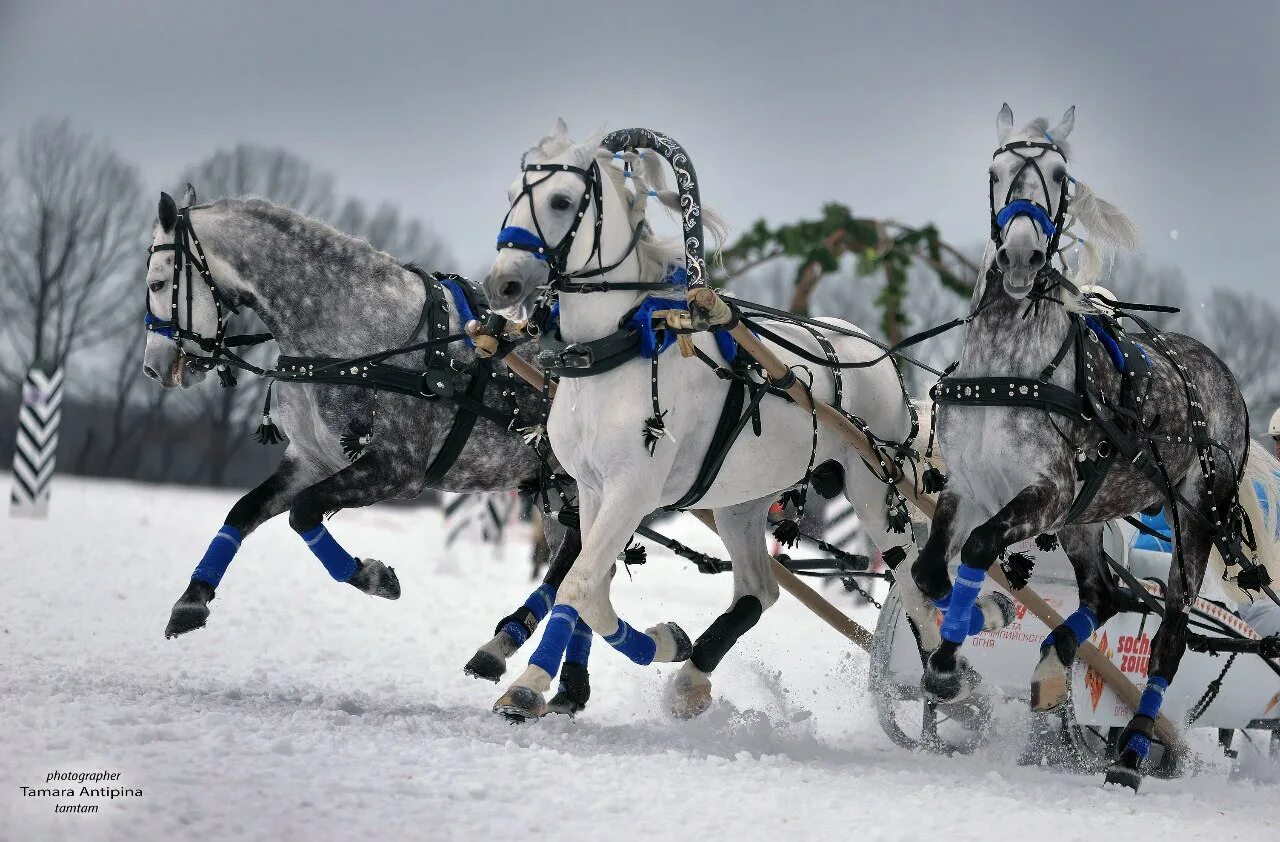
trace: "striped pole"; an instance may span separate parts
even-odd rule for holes
[[[49,504],[51,479],[54,471],[63,388],[64,370],[56,367],[51,374],[47,374],[37,366],[29,370],[24,381],[18,421],[13,466],[13,483],[11,495],[11,515],[36,518],[46,518]]]

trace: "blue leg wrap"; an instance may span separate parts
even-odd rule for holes
[[[1064,624],[1074,632],[1078,644],[1085,643],[1096,629],[1098,624],[1096,614],[1089,607],[1082,605],[1064,620]],[[1053,645],[1056,638],[1052,630],[1042,642],[1041,649]]]
[[[985,570],[961,564],[957,572],[940,632],[943,639],[953,643],[962,643],[970,632],[973,610],[986,576]],[[981,629],[981,617],[980,612],[978,628]]]
[[[936,607],[944,612],[946,612],[949,608],[952,595],[954,589],[948,592],[945,596],[939,599],[930,600]]]
[[[1168,684],[1168,680],[1158,676],[1151,676],[1148,681],[1140,699],[1136,714],[1154,720],[1158,716]],[[1151,740],[1145,735],[1136,733],[1131,735],[1125,747],[1133,751],[1141,758],[1146,758],[1150,748]]]
[[[538,646],[529,660],[530,665],[540,667],[553,677],[557,674],[562,660],[579,619],[577,611],[568,605],[556,605],[552,610],[544,628],[542,637]]]
[[[656,652],[656,641],[648,635],[636,630],[623,620],[619,619],[617,628],[613,634],[604,637],[605,642],[639,665],[647,665],[651,663]]]
[[[1167,680],[1157,675],[1149,678],[1140,700],[1136,714],[1154,719],[1158,716],[1168,684]]]
[[[300,534],[313,553],[323,564],[334,580],[346,583],[355,573],[358,568],[355,559],[337,543],[322,523],[313,529]]]
[[[230,525],[224,525],[214,537],[204,555],[192,575],[192,580],[204,582],[216,589],[240,546],[242,535],[239,529]]]
[[[530,611],[539,623],[544,619],[553,606],[556,595],[556,589],[551,585],[544,583],[526,599],[523,606]],[[503,626],[502,631],[506,633],[519,645],[524,645],[530,633],[522,623],[512,620]]]
[[[565,661],[581,665],[585,667],[588,663],[593,633],[589,626],[580,618],[577,621],[565,655]]]
[[[1151,744],[1150,738],[1142,734],[1133,734],[1128,741],[1126,748],[1131,750],[1141,758],[1145,760],[1148,755]]]

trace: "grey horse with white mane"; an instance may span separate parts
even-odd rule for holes
[[[227,199],[200,206],[190,185],[181,207],[162,193],[148,261],[148,332],[143,371],[166,388],[197,386],[215,360],[197,353],[225,344],[225,309],[240,306],[252,308],[269,328],[284,358],[349,358],[399,348],[422,337],[429,308],[439,306],[438,324],[452,336],[461,332],[460,303],[477,291],[454,278],[454,296],[442,295],[438,280],[318,221],[262,200]],[[427,486],[430,469],[448,440],[459,406],[439,396],[417,397],[352,385],[282,380],[273,383],[273,413],[289,442],[273,474],[234,504],[173,611],[165,636],[173,637],[205,626],[209,604],[242,540],[264,522],[287,510],[291,524],[333,577],[367,594],[394,599],[401,588],[393,570],[379,560],[354,558],[329,533],[322,520],[327,513],[390,499],[417,497]],[[534,447],[490,417],[478,417],[457,457],[432,487],[452,491],[506,491],[537,486],[547,465]],[[506,662],[545,614],[580,545],[576,532],[547,517],[548,540],[557,553],[541,587],[507,619],[467,667],[470,673],[496,682]],[[480,401],[507,407],[532,424],[544,411],[539,394],[516,385],[503,366],[494,365],[491,384],[480,383]],[[562,683],[572,710],[586,703],[585,655]],[[475,359],[470,350],[455,342],[445,356],[459,381]],[[388,360],[421,369],[421,354]],[[359,440],[358,455],[351,453],[351,436]]]
[[[1067,174],[1067,138],[1074,123],[1074,108],[1054,127],[1039,119],[1016,131],[1008,105],[998,115],[999,145],[990,168],[991,238],[974,294],[960,366],[937,386],[937,432],[949,473],[927,542],[912,570],[921,591],[945,610],[941,643],[929,658],[922,688],[934,700],[949,701],[967,696],[978,678],[957,653],[967,634],[969,611],[989,569],[1012,543],[1055,532],[1076,570],[1082,604],[1045,641],[1033,681],[1033,705],[1044,710],[1059,705],[1066,691],[1066,672],[1080,643],[1118,610],[1118,590],[1102,550],[1102,522],[1165,504],[1181,529],[1165,597],[1164,618],[1152,644],[1150,675],[1141,702],[1121,742],[1122,754],[1107,780],[1137,788],[1161,701],[1186,648],[1188,611],[1199,590],[1211,547],[1217,544],[1227,558],[1238,556],[1240,532],[1236,494],[1248,442],[1248,414],[1233,376],[1220,359],[1193,338],[1172,334],[1126,334],[1109,306],[1080,293],[1076,284],[1093,283],[1100,267],[1094,244],[1133,247],[1137,235],[1125,215]],[[1062,233],[1076,222],[1088,230],[1087,249],[1072,283],[1052,265],[1078,238]],[[953,587],[946,562],[958,555],[961,562]]]

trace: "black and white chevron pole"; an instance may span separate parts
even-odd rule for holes
[[[11,495],[11,515],[41,518],[47,517],[50,496],[50,484],[54,470],[60,420],[64,373],[62,368],[55,368],[50,374],[37,367],[33,367],[27,374],[23,385],[21,406],[19,412],[13,467],[13,485]]]

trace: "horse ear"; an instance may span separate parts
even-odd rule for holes
[[[159,200],[158,215],[159,221],[164,231],[168,232],[172,231],[176,223],[177,207],[173,199],[169,194],[162,192]]]
[[[185,189],[183,203],[183,207],[191,207],[197,203],[196,191],[192,184],[187,183]]]
[[[1054,127],[1049,132],[1050,137],[1056,142],[1064,141],[1070,133],[1074,125],[1075,111],[1075,107],[1073,104],[1064,114],[1060,122]]]
[[[563,117],[558,117],[555,125],[552,131],[551,136],[555,138],[567,138],[569,133],[568,127]]]
[[[1008,104],[1004,103],[997,116],[997,123],[998,140],[1001,145],[1004,144],[1012,131],[1013,127],[1013,112]]]

